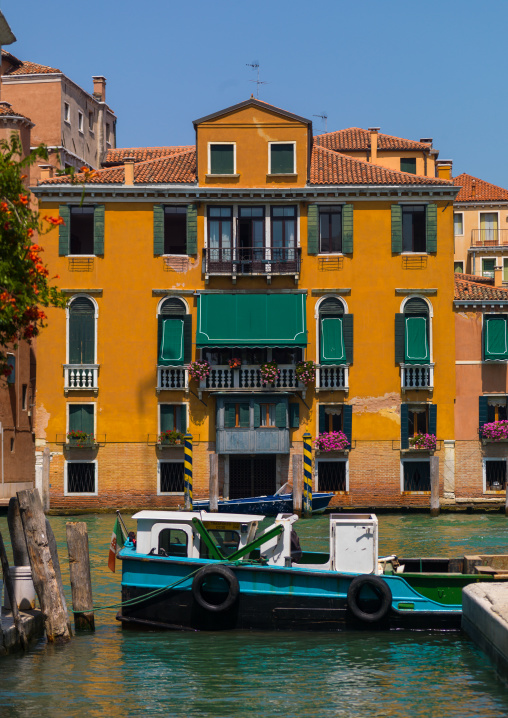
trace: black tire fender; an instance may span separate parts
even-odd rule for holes
[[[232,570],[226,566],[220,564],[216,565],[208,565],[199,570],[195,576],[192,583],[192,595],[197,604],[207,611],[215,613],[221,613],[226,611],[234,605],[238,598],[240,591],[239,582],[236,576]],[[217,575],[224,579],[227,583],[229,588],[228,595],[224,601],[220,604],[212,604],[206,601],[203,596],[201,590],[202,586],[206,579],[213,575]]]
[[[392,593],[389,586],[381,577],[367,574],[355,577],[350,584],[347,594],[347,604],[352,613],[357,619],[366,623],[374,624],[385,618],[391,609],[392,599]],[[373,613],[367,613],[360,608],[358,600],[360,591],[366,586],[370,586],[381,599],[381,604],[378,610]]]

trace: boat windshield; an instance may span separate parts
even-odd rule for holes
[[[167,528],[160,531],[158,542],[159,555],[185,557],[188,555],[187,548],[188,538],[186,532],[180,529],[171,528]]]
[[[237,531],[222,529],[209,529],[207,530],[218,548],[225,557],[229,556],[238,550],[240,539],[240,535]],[[201,541],[200,552],[200,558],[210,558],[208,548],[203,541]]]

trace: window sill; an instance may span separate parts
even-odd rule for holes
[[[183,496],[185,495],[184,492],[158,492],[157,496]]]
[[[181,253],[166,254],[160,255],[163,258],[171,259],[172,258],[180,258],[184,257],[188,258],[192,255],[187,254],[185,251]]]
[[[403,256],[429,256],[429,253],[427,252],[416,252],[408,251],[404,251],[400,253]]]
[[[226,178],[237,179],[241,176],[238,174],[232,173],[234,174],[207,174],[205,175],[205,179]]]
[[[91,254],[69,254],[64,256],[71,258],[94,258],[99,255]]]
[[[489,490],[483,491],[484,495],[499,496],[505,496],[507,492],[503,489],[504,490]]]
[[[321,257],[341,257],[345,256],[343,252],[321,252],[316,256]]]
[[[266,178],[267,180],[271,179],[282,178],[295,179],[299,178],[297,173],[267,173]]]
[[[432,492],[428,491],[403,491],[402,490],[401,495],[406,496],[414,496],[412,495],[419,496],[430,496]]]

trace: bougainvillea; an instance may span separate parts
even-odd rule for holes
[[[196,380],[200,380],[204,379],[208,377],[210,373],[210,366],[209,362],[205,360],[201,361],[200,360],[189,363],[189,373],[192,379]]]
[[[309,361],[303,362],[297,362],[296,369],[296,374],[299,380],[303,383],[307,385],[311,383],[315,380],[316,370],[316,366],[313,361]]]
[[[321,433],[314,441],[314,448],[320,451],[328,452],[331,451],[344,451],[351,445],[346,435],[341,431],[333,431],[328,433]]]
[[[274,361],[269,362],[261,364],[260,367],[261,380],[264,385],[271,384],[275,383],[280,374],[277,363]]]
[[[436,448],[436,436],[432,434],[421,433],[409,438],[409,445],[411,449],[427,450],[434,451]]]
[[[21,144],[14,134],[11,140],[0,142],[0,375],[9,376],[11,369],[7,362],[7,347],[21,340],[31,341],[45,324],[46,315],[41,307],[66,307],[66,298],[51,282],[48,270],[41,258],[43,248],[35,236],[48,233],[64,221],[60,218],[46,216],[40,223],[29,191],[24,184],[27,175],[22,173],[39,158],[47,159],[47,149],[43,146],[38,147],[20,162]]]
[[[494,441],[499,441],[503,440],[508,439],[508,420],[500,420],[498,421],[490,422],[483,425],[481,430],[481,434],[482,438],[487,439]]]
[[[231,369],[235,369],[241,367],[242,363],[242,362],[241,358],[235,357],[228,360],[228,364],[230,368]]]

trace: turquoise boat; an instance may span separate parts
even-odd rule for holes
[[[329,552],[323,553],[301,551],[295,537],[296,515],[279,514],[272,525],[258,535],[260,515],[195,512],[141,511],[132,517],[137,521],[137,545],[128,542],[119,554],[122,564],[122,608],[116,618],[125,626],[186,630],[309,630],[332,631],[344,629],[447,629],[460,627],[462,587],[474,582],[497,579],[495,574],[464,573],[461,569],[469,570],[468,559],[416,558],[404,560],[394,555],[380,558],[378,554],[378,523],[375,514],[329,514]]]

